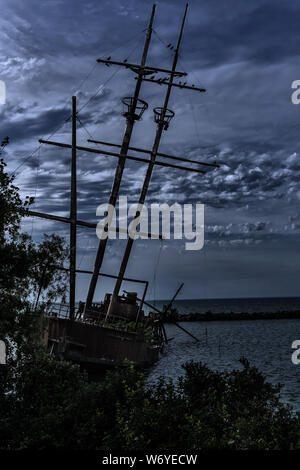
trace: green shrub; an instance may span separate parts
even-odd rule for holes
[[[37,351],[14,366],[14,370],[1,376],[0,435],[0,449],[70,449],[145,450],[167,451],[182,449],[196,450],[207,449],[290,449],[299,448],[300,419],[288,406],[281,403],[279,397],[280,389],[269,384],[261,373],[244,359],[242,369],[229,372],[214,372],[201,363],[190,362],[184,365],[184,375],[176,382],[162,378],[150,386],[146,383],[144,375],[129,367],[109,373],[99,382],[91,382],[78,367],[62,361],[58,361],[41,351]]]

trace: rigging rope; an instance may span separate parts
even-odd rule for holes
[[[34,199],[34,203],[35,205],[37,195],[38,185],[39,174],[40,162],[40,152],[41,151],[37,152],[36,162],[37,162],[36,173],[35,184]],[[32,217],[31,235],[31,237],[32,239],[34,226],[35,217]]]
[[[78,112],[85,108],[91,101],[93,99],[97,96],[102,89],[121,69],[117,69],[114,73],[112,73],[110,77],[101,84],[99,86],[96,92],[92,97],[88,99],[86,103],[80,108]],[[39,144],[10,174],[10,176],[14,175],[16,178],[18,175],[17,173],[31,157],[36,154],[43,144]],[[68,115],[58,127],[45,139],[45,134],[41,139],[49,141],[64,125],[70,118],[71,115]],[[77,91],[81,91],[81,89],[84,84],[95,70],[98,64],[94,63],[89,71],[83,80],[82,80],[77,88]],[[110,54],[123,47],[127,44],[131,42],[143,33],[141,31],[132,38],[132,39],[127,41],[110,52]],[[138,42],[129,54],[127,58],[135,51],[139,44]],[[63,102],[69,102],[69,97]],[[76,88],[74,86],[73,90]]]
[[[157,258],[155,267],[154,268],[153,283],[153,287],[151,290],[151,292],[153,288],[154,300],[154,306],[156,306],[156,286],[157,274],[160,262],[162,249],[162,240],[160,240],[160,245]]]

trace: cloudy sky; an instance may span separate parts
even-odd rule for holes
[[[185,251],[184,240],[137,241],[126,275],[150,280],[149,298],[169,298],[181,282],[186,283],[180,298],[299,296],[300,268],[300,166],[299,155],[300,107],[291,103],[292,82],[300,78],[300,4],[295,1],[259,0],[241,1],[191,0],[177,69],[188,72],[187,83],[207,88],[206,94],[176,88],[172,92],[169,106],[176,114],[168,131],[163,134],[160,150],[166,153],[221,164],[219,169],[201,175],[156,167],[146,202],[205,204],[205,245],[201,251]],[[139,61],[152,2],[144,0],[81,1],[77,0],[0,0],[0,79],[6,82],[7,103],[0,106],[1,138],[9,134],[11,143],[5,150],[5,159],[23,195],[36,196],[34,210],[68,216],[69,204],[70,150],[38,145],[38,139],[43,137],[67,143],[71,141],[69,118],[72,93],[78,96],[79,119],[78,141],[85,146],[88,136],[120,144],[125,123],[122,113],[121,97],[132,94],[135,86],[134,74],[130,70],[96,63],[96,59],[110,56],[115,60]],[[78,218],[97,222],[96,207],[108,200],[116,163],[116,159],[80,152],[78,156]],[[170,68],[173,54],[167,44],[175,44],[185,4],[184,0],[158,0],[148,64]],[[134,129],[132,145],[150,148],[154,138],[153,106],[162,106],[166,87],[144,83],[140,94],[150,106]],[[94,229],[78,229],[78,267],[91,270],[98,242]],[[130,202],[136,202],[146,169],[144,164],[127,162],[120,194],[128,196]],[[29,218],[23,226],[38,241],[46,231],[68,236],[65,225]],[[103,272],[117,274],[124,248],[124,241],[109,241]],[[87,290],[88,276],[79,276],[77,299],[84,298]],[[110,282],[100,280],[97,290],[97,299],[113,287]]]

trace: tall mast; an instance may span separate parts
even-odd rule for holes
[[[128,112],[126,116],[126,127],[120,152],[122,156],[118,161],[113,184],[110,196],[109,204],[115,208],[117,200],[124,168],[127,154],[134,125],[136,118],[136,108],[138,101],[141,86],[143,79],[143,66],[145,66],[152,33],[152,28],[156,5],[153,5],[150,21],[147,30],[144,48],[141,61],[140,67],[138,70],[138,75],[134,95]],[[85,306],[85,309],[90,308],[93,299],[96,286],[98,279],[98,274],[101,268],[107,243],[107,237],[100,240],[94,265],[93,274],[90,283]]]
[[[77,117],[76,110],[76,96],[72,96],[72,149],[71,172],[71,192],[70,215],[71,222],[70,227],[70,280],[69,293],[70,315],[70,319],[74,319],[75,313],[75,299],[76,277],[76,231],[77,209],[77,192],[76,169],[76,121]]]
[[[173,63],[165,97],[163,108],[160,109],[160,114],[157,123],[156,135],[152,149],[150,160],[145,177],[141,193],[140,195],[138,209],[135,215],[135,219],[139,220],[140,216],[139,207],[144,204],[153,170],[163,130],[168,128],[168,115],[172,117],[173,113],[168,110],[168,105],[178,60],[179,52],[188,6],[188,4],[186,4],[185,10],[182,22],[177,44],[173,60]],[[127,243],[120,269],[111,300],[109,308],[107,312],[106,318],[112,313],[117,299],[127,266],[134,240],[133,238],[129,237]]]

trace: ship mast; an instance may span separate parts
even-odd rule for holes
[[[155,12],[156,5],[153,5],[151,16],[146,35],[145,43],[139,70],[138,71],[138,77],[133,98],[129,98],[129,100],[125,103],[128,104],[128,111],[126,114],[126,127],[120,152],[123,158],[119,158],[115,174],[115,176],[109,200],[109,204],[115,208],[118,196],[126,159],[129,147],[135,120],[140,119],[141,115],[136,114],[136,109],[138,104],[142,106],[141,110],[148,106],[146,103],[139,100],[139,95],[143,77],[143,67],[145,66],[152,34],[152,28]],[[107,237],[100,240],[95,261],[93,274],[90,283],[85,306],[85,312],[91,305],[93,299],[98,278],[98,274],[101,268],[107,243]],[[104,228],[107,231],[109,224]]]
[[[135,225],[137,226],[140,219],[140,207],[144,204],[151,178],[163,131],[163,130],[167,130],[170,119],[174,116],[174,112],[168,109],[168,105],[171,92],[179,54],[179,50],[181,43],[184,26],[188,7],[187,3],[185,9],[182,21],[181,27],[173,60],[172,69],[167,85],[167,89],[163,106],[162,108],[155,108],[154,112],[156,116],[157,126],[156,134],[153,146],[152,148],[150,160],[145,177],[138,204],[138,208],[135,217]],[[106,318],[113,312],[121,286],[125,273],[134,241],[134,237],[129,237],[127,243],[120,269],[107,313]]]
[[[76,163],[76,142],[77,138],[76,133],[77,116],[76,105],[76,96],[72,96],[72,148],[71,171],[71,192],[70,215],[71,222],[70,227],[70,284],[69,288],[70,290],[69,294],[70,312],[70,319],[74,319],[75,313],[75,302],[76,280],[76,231],[77,209],[77,186]]]

